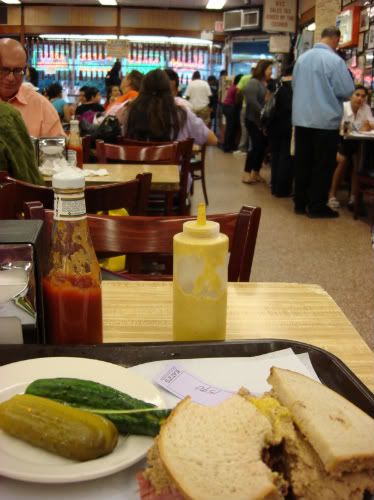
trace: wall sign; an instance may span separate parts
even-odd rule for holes
[[[263,23],[263,30],[270,32],[294,32],[296,24],[296,0],[265,0],[264,4]]]
[[[108,40],[107,43],[107,53],[108,57],[122,58],[127,57],[128,51],[128,42],[125,40]]]
[[[272,53],[288,53],[290,50],[290,36],[288,35],[271,35],[269,38],[269,52]]]

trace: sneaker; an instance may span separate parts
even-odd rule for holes
[[[340,208],[340,204],[336,197],[330,197],[328,201],[327,206],[331,208],[331,209],[335,209]]]
[[[339,212],[336,211],[331,209],[331,208],[327,206],[322,209],[314,212],[308,212],[308,216],[311,218],[335,218],[339,217]]]
[[[251,182],[251,176],[250,172],[244,172],[242,176],[242,182],[246,184],[252,183]]]
[[[266,181],[258,172],[254,172],[253,170],[253,180],[256,182],[266,183]]]

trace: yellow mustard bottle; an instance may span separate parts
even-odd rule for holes
[[[220,232],[220,228],[218,222],[206,220],[205,204],[199,204],[197,220],[190,221],[183,223],[183,232],[175,235],[173,243],[173,338],[177,341],[225,340],[226,331],[227,289],[228,255],[228,237]]]

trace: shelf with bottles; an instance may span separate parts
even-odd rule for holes
[[[28,53],[28,59],[39,74],[39,86],[40,90],[57,81],[64,87],[64,97],[69,97],[71,101],[78,94],[77,89],[83,86],[95,86],[105,96],[105,77],[117,58],[108,55],[108,45],[104,35],[101,40],[78,38],[68,38],[69,34],[52,36],[40,35],[40,37],[26,37],[26,49]],[[173,39],[162,37],[169,41],[165,43],[146,43],[147,37],[142,37],[141,41],[129,41],[126,57],[120,58],[122,65],[122,74],[124,75],[133,69],[145,73],[157,68],[163,69],[167,67],[173,68],[179,75],[184,85],[188,84],[194,71],[199,70],[204,81],[211,74],[219,73],[223,63],[223,55],[219,46],[195,45],[187,39],[180,43],[169,42]]]

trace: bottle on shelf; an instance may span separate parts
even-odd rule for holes
[[[83,174],[76,170],[70,169],[53,175],[52,184],[55,193],[54,218],[50,251],[47,272],[43,280],[43,290],[45,314],[45,320],[48,344],[94,344],[102,342],[102,312],[101,279],[100,269],[91,240],[87,221],[85,204],[84,191],[85,182]]]
[[[220,232],[219,223],[212,221],[206,221],[205,204],[199,204],[197,220],[188,221],[183,224],[183,232],[175,235],[173,245],[173,338],[177,341],[185,341],[224,340],[226,332],[227,288],[228,258],[228,237]]]
[[[70,151],[75,151],[76,155],[76,164],[79,168],[83,168],[83,151],[82,144],[79,132],[79,121],[74,119],[70,121],[70,133],[68,141],[67,150],[68,160]],[[71,152],[70,154],[70,160],[72,157]]]

